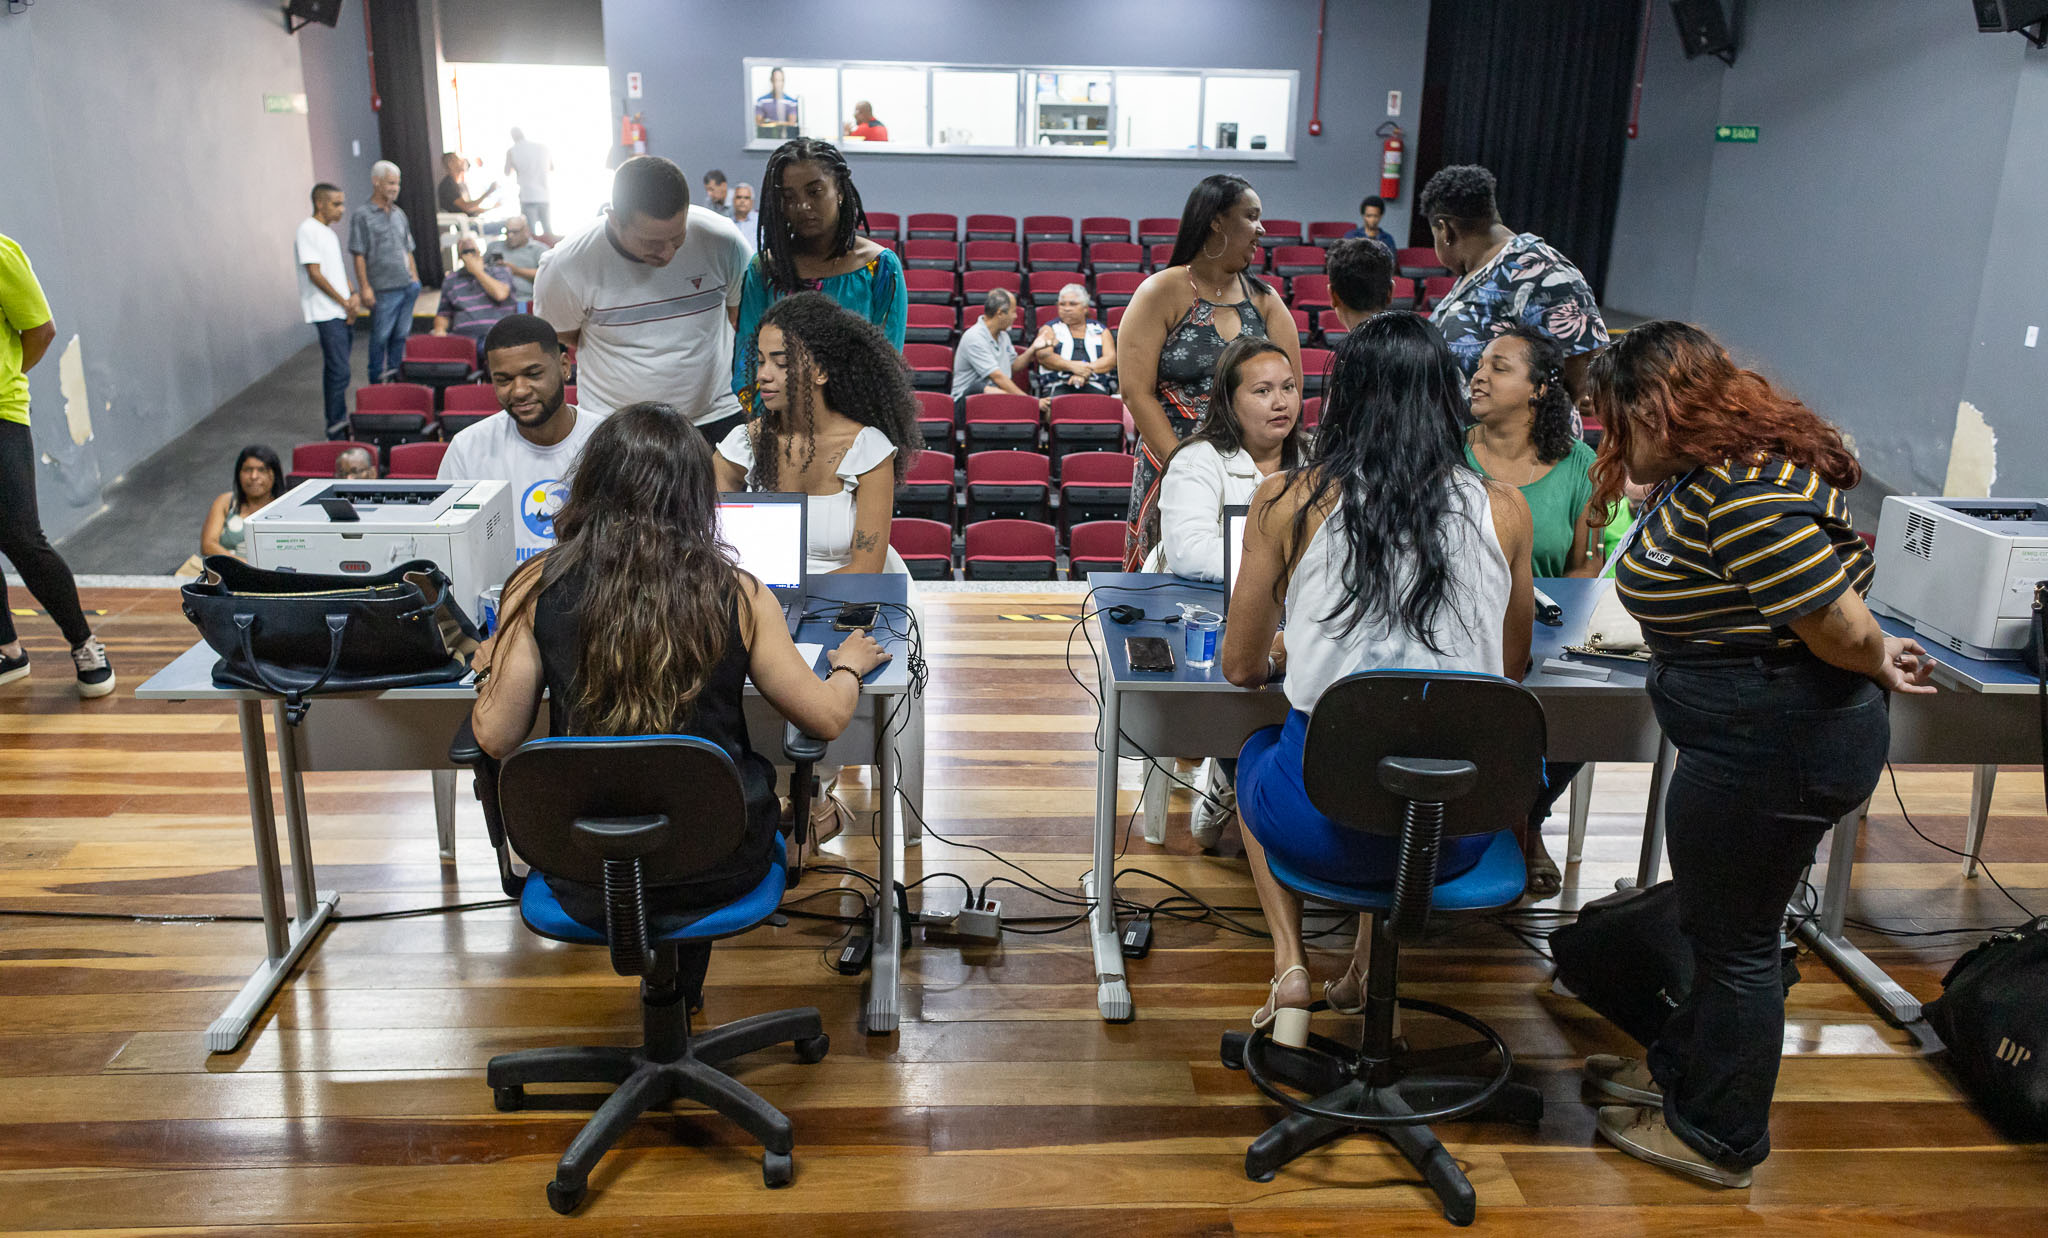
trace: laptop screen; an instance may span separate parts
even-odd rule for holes
[[[1235,584],[1242,559],[1243,540],[1248,520],[1249,505],[1228,505],[1223,508],[1224,564],[1224,611],[1227,617],[1230,598],[1234,592]]]
[[[737,564],[773,590],[796,590],[802,585],[805,560],[805,506],[800,496],[794,501],[746,495],[736,495],[720,501],[720,532],[725,542],[735,549]]]

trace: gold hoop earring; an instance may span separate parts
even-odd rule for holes
[[[1216,254],[1210,254],[1206,242],[1199,256],[1204,259],[1213,259],[1221,256],[1222,252],[1220,249]],[[1221,241],[1220,236],[1217,240]]]

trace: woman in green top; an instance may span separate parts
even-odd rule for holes
[[[758,249],[744,276],[736,326],[732,387],[750,418],[761,412],[748,376],[757,363],[752,354],[762,315],[775,301],[802,291],[820,291],[847,310],[877,325],[895,350],[902,350],[907,322],[907,290],[899,257],[864,234],[868,223],[844,156],[831,143],[799,137],[773,151],[765,171],[758,214]]]
[[[1518,486],[1530,507],[1534,527],[1533,572],[1536,577],[1597,577],[1604,562],[1604,513],[1594,507],[1590,469],[1596,453],[1571,433],[1571,402],[1562,378],[1562,358],[1556,342],[1519,323],[1497,335],[1486,345],[1470,383],[1470,410],[1477,423],[1467,431],[1466,461],[1487,477]]]
[[[1590,469],[1596,454],[1571,432],[1572,405],[1562,377],[1562,354],[1555,341],[1519,323],[1490,339],[1470,381],[1470,410],[1477,423],[1467,431],[1465,459],[1484,476],[1517,485],[1530,508],[1533,534],[1532,570],[1535,577],[1598,576],[1604,562],[1604,512],[1594,506]],[[1543,844],[1541,825],[1582,765],[1552,761],[1546,768],[1547,783],[1521,833],[1531,895],[1540,900],[1560,892],[1563,877]]]

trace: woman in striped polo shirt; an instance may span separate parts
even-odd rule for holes
[[[1826,830],[1869,796],[1884,766],[1889,738],[1885,691],[1926,692],[1931,663],[1917,642],[1884,636],[1863,602],[1874,565],[1851,525],[1842,493],[1860,481],[1860,468],[1836,428],[1755,372],[1738,368],[1718,343],[1695,327],[1663,320],[1638,327],[1589,363],[1588,402],[1607,430],[1593,471],[1597,504],[1613,505],[1628,480],[1655,487],[1619,551],[1616,586],[1654,653],[1648,687],[1659,723],[1680,752],[1666,800],[1667,841],[1683,929],[1695,953],[1693,986],[1643,1061],[1599,1054],[1586,1061],[1587,1082],[1605,1096],[1630,1102],[1601,1109],[1601,1136],[1638,1158],[1725,1186],[1742,1187],[1769,1151],[1768,1114],[1781,1054],[1784,1012],[1779,950],[1786,905]]]

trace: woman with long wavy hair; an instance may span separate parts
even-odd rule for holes
[[[1223,672],[1236,685],[1254,689],[1283,674],[1290,711],[1284,724],[1257,731],[1243,746],[1238,765],[1238,804],[1254,881],[1274,944],[1274,977],[1267,1003],[1252,1018],[1284,1045],[1305,1045],[1310,997],[1298,896],[1275,880],[1266,858],[1269,851],[1304,870],[1337,873],[1359,883],[1393,879],[1400,842],[1350,831],[1323,817],[1306,797],[1302,762],[1308,719],[1325,689],[1346,675],[1377,668],[1439,669],[1521,677],[1527,670],[1533,623],[1529,507],[1515,488],[1482,477],[1464,461],[1460,439],[1466,405],[1455,361],[1434,328],[1414,313],[1379,314],[1348,335],[1336,353],[1311,462],[1262,482],[1253,499],[1221,657]],[[1371,942],[1363,924],[1345,976],[1323,989],[1332,1009],[1353,1013],[1362,1008],[1364,966]],[[1446,841],[1438,871],[1447,879],[1474,865],[1490,840],[1483,835]],[[1278,635],[1283,603],[1288,622],[1284,643]]]
[[[1137,571],[1159,541],[1158,484],[1166,460],[1206,411],[1218,360],[1227,345],[1238,338],[1271,339],[1282,349],[1300,379],[1298,334],[1281,294],[1251,273],[1262,259],[1262,202],[1244,177],[1217,173],[1198,182],[1185,203],[1170,262],[1141,285],[1125,313],[1117,338],[1117,384],[1142,440],[1131,491],[1125,552],[1127,570]]]
[[[1826,830],[1871,794],[1890,745],[1885,692],[1926,692],[1932,665],[1917,642],[1884,636],[1862,600],[1873,573],[1872,557],[1852,527],[1843,493],[1860,481],[1860,468],[1837,429],[1756,372],[1738,367],[1711,336],[1685,323],[1658,321],[1638,326],[1592,360],[1586,377],[1590,410],[1606,428],[1594,471],[1597,503],[1612,506],[1629,480],[1655,487],[1616,559],[1616,587],[1653,653],[1647,688],[1661,728],[1679,750],[1665,799],[1666,837],[1681,926],[1693,949],[1694,982],[1643,1061],[1606,1054],[1587,1059],[1585,1078],[1594,1091],[1625,1103],[1601,1109],[1596,1127],[1604,1138],[1640,1159],[1723,1186],[1743,1187],[1769,1151],[1768,1116],[1782,1049],[1784,1003],[1780,950],[1785,908]]]
[[[901,352],[907,324],[907,289],[899,256],[866,235],[867,222],[860,196],[843,155],[831,142],[799,137],[778,147],[768,159],[760,194],[757,253],[746,269],[736,323],[733,388],[750,414],[759,412],[744,353],[770,305],[804,291],[818,291],[850,312],[876,325],[893,348]]]
[[[756,885],[769,866],[778,810],[772,766],[751,745],[741,703],[749,678],[779,713],[810,734],[829,739],[844,730],[857,706],[863,676],[888,657],[866,633],[855,632],[827,656],[832,669],[821,681],[797,651],[778,603],[766,586],[736,566],[717,534],[717,494],[710,448],[685,417],[666,404],[640,403],[613,412],[592,434],[572,475],[570,497],[556,518],[557,543],[515,570],[505,589],[500,630],[474,660],[481,674],[472,727],[483,750],[500,759],[522,744],[533,727],[544,687],[549,694],[551,735],[690,734],[716,743],[733,758],[746,793],[750,829],[732,854],[693,882],[649,891],[656,907],[700,907],[739,897]],[[563,906],[579,920],[603,923],[601,892],[556,882]],[[699,1000],[709,946],[684,947],[683,987],[694,1005]]]

